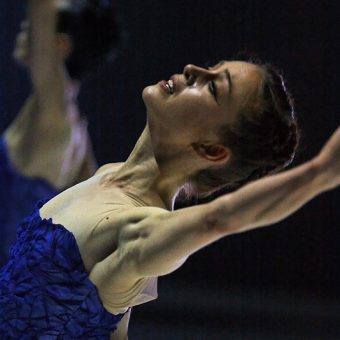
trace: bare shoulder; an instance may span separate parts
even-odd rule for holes
[[[104,223],[109,226],[114,227],[118,232],[118,242],[119,246],[123,246],[125,244],[134,240],[139,239],[145,232],[150,233],[155,224],[152,220],[160,218],[167,215],[172,214],[170,211],[161,208],[148,206],[150,207],[126,207],[122,208],[119,212],[113,212],[106,216]]]
[[[161,216],[169,214],[172,214],[172,212],[162,208],[149,206],[146,206],[142,207],[138,207],[130,208],[124,211],[124,212],[120,218],[125,222],[122,223],[138,223],[150,217]]]
[[[104,292],[116,292],[125,291],[132,286],[145,275],[140,275],[136,269],[137,264],[136,260],[139,256],[141,249],[141,241],[149,239],[150,234],[153,234],[154,226],[152,223],[145,223],[148,219],[165,214],[169,214],[169,212],[163,209],[154,207],[129,207],[125,206],[107,215],[98,228],[101,230],[115,230],[115,250],[92,268],[90,276],[92,281],[97,285],[100,294],[105,295]],[[106,297],[102,296],[103,300]]]
[[[109,163],[105,164],[98,169],[95,173],[95,175],[101,174],[107,171],[116,172],[118,171],[120,167],[125,163],[121,162],[118,162],[120,163]]]
[[[170,211],[156,207],[128,207],[107,216],[104,222],[103,229],[113,229],[117,230],[116,239],[117,243],[115,251],[96,264],[93,268],[90,276],[92,280],[96,284],[103,299],[113,292],[121,292],[134,285],[138,280],[148,277],[154,277],[167,274],[179,268],[191,254],[221,237],[221,234],[210,228],[212,209],[210,203],[199,207],[193,207],[174,211]]]

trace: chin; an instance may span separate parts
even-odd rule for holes
[[[142,97],[144,101],[152,100],[153,97],[157,96],[157,95],[159,91],[157,89],[157,85],[152,85],[144,88],[142,92]]]
[[[145,105],[147,109],[156,109],[159,105],[162,100],[163,99],[158,85],[152,85],[144,88],[142,92],[142,97]]]

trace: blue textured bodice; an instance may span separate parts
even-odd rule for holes
[[[44,204],[40,203],[34,212],[18,226],[17,241],[11,250],[9,262],[0,271],[0,339],[108,339],[123,315],[111,315],[103,306],[99,298],[96,288],[86,273],[74,235],[61,225],[54,224],[51,219],[41,219],[38,209]]]
[[[44,180],[25,177],[18,173],[11,163],[7,154],[7,150],[5,142],[1,136],[0,138],[0,235],[0,267],[6,263],[8,259],[9,249],[11,245],[15,242],[16,228],[18,223],[31,212],[36,202],[42,199],[48,199],[53,197],[58,191],[50,185]]]

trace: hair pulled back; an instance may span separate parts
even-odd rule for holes
[[[201,170],[192,177],[189,184],[198,196],[206,196],[217,190],[227,187],[236,188],[263,176],[277,172],[292,162],[299,140],[299,133],[292,99],[285,86],[283,78],[279,72],[272,65],[266,64],[256,64],[259,68],[263,75],[262,90],[262,97],[259,105],[249,103],[239,111],[236,120],[232,123],[221,128],[220,135],[222,143],[230,149],[232,153],[230,160],[223,166]]]
[[[72,50],[66,61],[66,67],[71,78],[76,79],[80,79],[110,56],[114,47],[118,44],[120,36],[120,26],[117,21],[117,16],[114,8],[110,1],[106,0],[73,0],[66,6],[58,10],[57,33],[64,33],[69,35],[72,41]]]

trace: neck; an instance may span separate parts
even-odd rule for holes
[[[174,199],[179,189],[185,182],[185,178],[177,175],[177,173],[181,173],[170,166],[170,162],[162,162],[161,166],[156,160],[152,144],[148,126],[147,125],[129,157],[122,167],[117,173],[115,177],[116,181],[123,187],[127,194],[130,194],[140,198],[146,205],[157,206],[171,210],[173,207]]]

